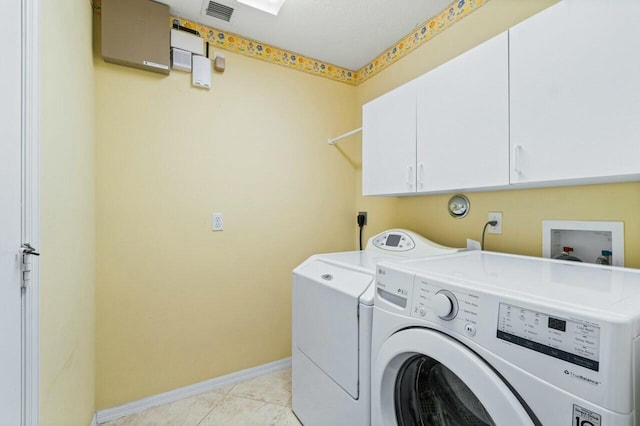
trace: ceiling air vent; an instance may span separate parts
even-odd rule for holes
[[[205,15],[209,16],[226,21],[226,22],[230,22],[234,10],[233,8],[214,1],[209,1],[207,6],[205,10]]]

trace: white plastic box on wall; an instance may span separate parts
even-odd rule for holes
[[[171,48],[171,65],[172,69],[188,72],[190,72],[192,68],[191,59],[192,55],[191,52],[176,48]]]
[[[624,266],[624,227],[623,222],[589,221],[578,221],[544,220],[543,225],[543,257],[553,258],[561,254],[564,246],[569,246],[573,248],[573,255],[588,263],[597,263],[596,259],[602,255],[601,251],[606,250],[611,252],[611,265],[618,266]]]
[[[171,29],[171,47],[180,49],[185,50],[197,55],[204,55],[204,40],[200,37],[185,31],[175,30],[177,29]]]
[[[192,55],[192,84],[195,86],[210,89],[211,85],[211,62],[207,57],[196,55]]]

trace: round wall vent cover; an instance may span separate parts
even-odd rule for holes
[[[470,203],[467,197],[460,194],[452,196],[448,203],[448,207],[450,215],[456,218],[461,218],[465,217],[468,213],[470,209]]]

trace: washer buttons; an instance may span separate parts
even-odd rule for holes
[[[426,315],[426,309],[424,307],[420,307],[419,310],[419,315],[423,317]]]
[[[470,336],[474,336],[476,333],[476,329],[474,325],[469,323],[465,325],[465,329],[466,333]]]

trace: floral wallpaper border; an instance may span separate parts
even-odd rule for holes
[[[219,48],[287,67],[315,75],[350,84],[355,84],[353,71],[289,51],[285,50],[231,33],[222,31],[181,18],[170,18],[171,25],[175,19],[179,20],[181,26],[198,31],[203,38],[210,43],[210,48]]]
[[[416,27],[416,29],[354,74],[355,85],[360,84],[377,74],[423,44],[444,31],[460,20],[490,1],[491,0],[456,0],[444,9],[443,11],[422,24]]]
[[[301,55],[231,33],[203,25],[182,18],[170,17],[169,26],[172,26],[175,20],[179,21],[181,26],[198,31],[203,38],[210,43],[210,47],[223,49],[311,74],[354,85],[363,83],[403,57],[442,32],[458,21],[479,8],[491,0],[456,0],[445,8],[442,12],[420,25],[413,31],[361,69],[356,71],[348,69]],[[92,4],[96,13],[100,13],[102,0],[93,0]]]

